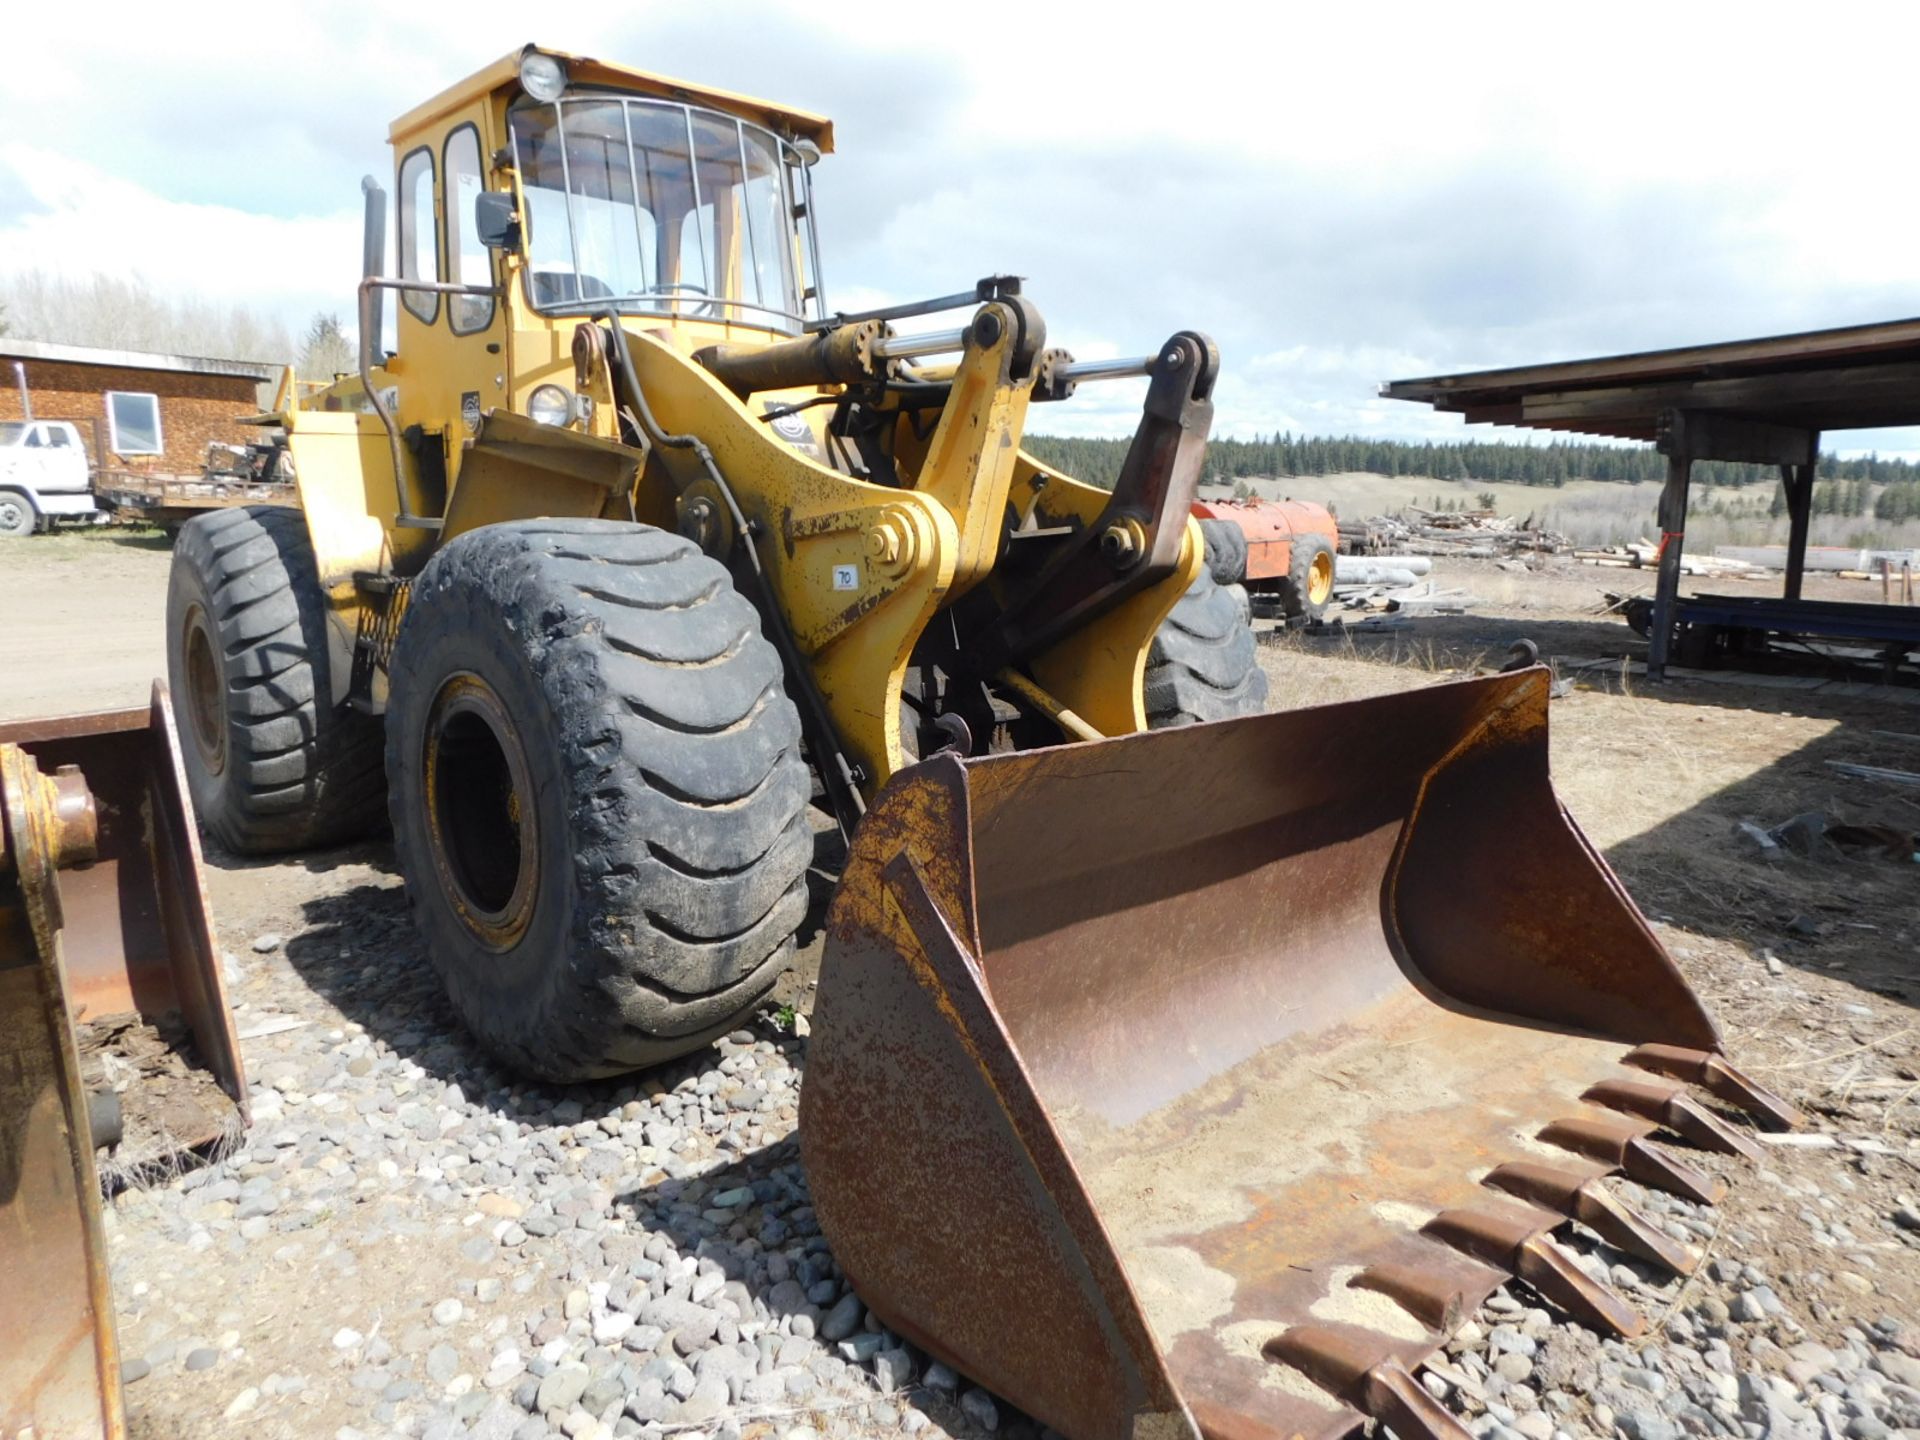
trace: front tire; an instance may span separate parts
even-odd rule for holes
[[[380,723],[341,703],[349,651],[332,633],[305,518],[297,508],[262,506],[208,512],[183,524],[173,550],[167,602],[168,679],[193,803],[202,828],[230,850],[244,854],[267,854],[336,844],[370,833],[381,826],[384,788]]]
[[[785,968],[807,905],[809,779],[779,656],[723,567],[680,536],[637,524],[584,520],[537,520],[484,527],[445,544],[416,581],[393,659],[387,754],[395,848],[426,948],[464,1022],[488,1049],[519,1071],[565,1083],[654,1065],[706,1043],[750,1014]]]
[[[1260,713],[1266,708],[1268,680],[1258,663],[1246,592],[1240,585],[1220,586],[1204,567],[1158,630],[1151,645],[1144,682],[1144,701],[1151,730]]]
[[[24,492],[8,489],[0,489],[0,538],[20,538],[32,535],[37,527],[39,516],[32,501]]]

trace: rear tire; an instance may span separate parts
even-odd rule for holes
[[[263,854],[337,844],[377,830],[382,823],[384,786],[380,722],[335,701],[343,689],[351,652],[332,631],[304,516],[297,508],[261,506],[209,512],[182,525],[172,556],[167,605],[168,670],[172,701],[195,811],[202,827],[230,851]]]
[[[554,519],[487,526],[446,543],[417,579],[396,646],[386,748],[396,851],[426,948],[464,1022],[489,1050],[519,1071],[566,1083],[657,1064],[706,1043],[751,1013],[786,967],[807,906],[809,777],[779,655],[722,566],[673,533],[622,522]]]
[[[1151,730],[1260,713],[1266,708],[1268,680],[1258,663],[1246,592],[1240,585],[1220,586],[1204,567],[1160,628],[1152,642],[1144,682],[1144,701]]]

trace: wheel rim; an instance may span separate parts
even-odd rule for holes
[[[537,812],[522,741],[498,695],[478,675],[463,671],[449,678],[436,694],[428,715],[422,760],[427,825],[434,866],[442,891],[460,920],[483,946],[497,952],[510,949],[526,931],[537,899],[539,883]]]
[[[21,502],[10,498],[0,499],[0,533],[16,533],[28,528],[25,522],[27,512]]]
[[[1333,557],[1325,551],[1316,553],[1311,563],[1308,590],[1309,600],[1316,605],[1324,604],[1330,597],[1333,590],[1335,569]]]
[[[200,755],[208,771],[216,776],[224,772],[227,758],[227,728],[225,722],[222,674],[205,612],[198,604],[190,606],[183,622],[182,651],[185,662],[185,691],[190,729]]]

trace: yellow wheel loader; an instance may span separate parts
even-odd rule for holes
[[[359,376],[261,416],[287,433],[302,509],[196,519],[179,536],[168,605],[169,658],[196,808],[223,845],[251,852],[338,841],[374,827],[383,803],[424,945],[474,1035],[512,1066],[559,1081],[606,1075],[679,1055],[738,1023],[774,983],[805,912],[813,794],[851,841],[828,925],[800,1130],[819,1219],[856,1288],[889,1325],[1076,1439],[1337,1436],[1382,1417],[1404,1435],[1452,1423],[1408,1374],[1471,1306],[1512,1275],[1585,1321],[1628,1332],[1639,1320],[1547,1238],[1569,1218],[1652,1263],[1687,1268],[1692,1254],[1600,1185],[1614,1171],[1710,1199],[1716,1182],[1652,1142],[1669,1133],[1744,1153],[1752,1142],[1685,1087],[1773,1124],[1793,1115],[1726,1064],[1710,1020],[1548,785],[1543,671],[1270,717],[1241,592],[1216,582],[1193,506],[1220,362],[1205,335],[1182,330],[1142,359],[1084,362],[1051,345],[1036,302],[1009,276],[929,301],[852,314],[830,310],[820,281],[812,168],[833,144],[824,118],[602,62],[528,46],[394,122],[397,273],[385,274],[386,192],[369,180]],[[1140,426],[1112,491],[1079,483],[1021,449],[1030,409],[1124,375],[1148,380]],[[393,351],[381,348],[386,296],[398,297]]]

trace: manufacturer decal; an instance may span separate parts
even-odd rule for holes
[[[480,396],[477,390],[462,393],[461,400],[461,415],[463,424],[470,433],[478,431],[481,418]]]
[[[785,402],[763,401],[763,413],[769,416],[768,426],[779,438],[815,460],[824,460],[813,431],[802,414],[784,410]]]

